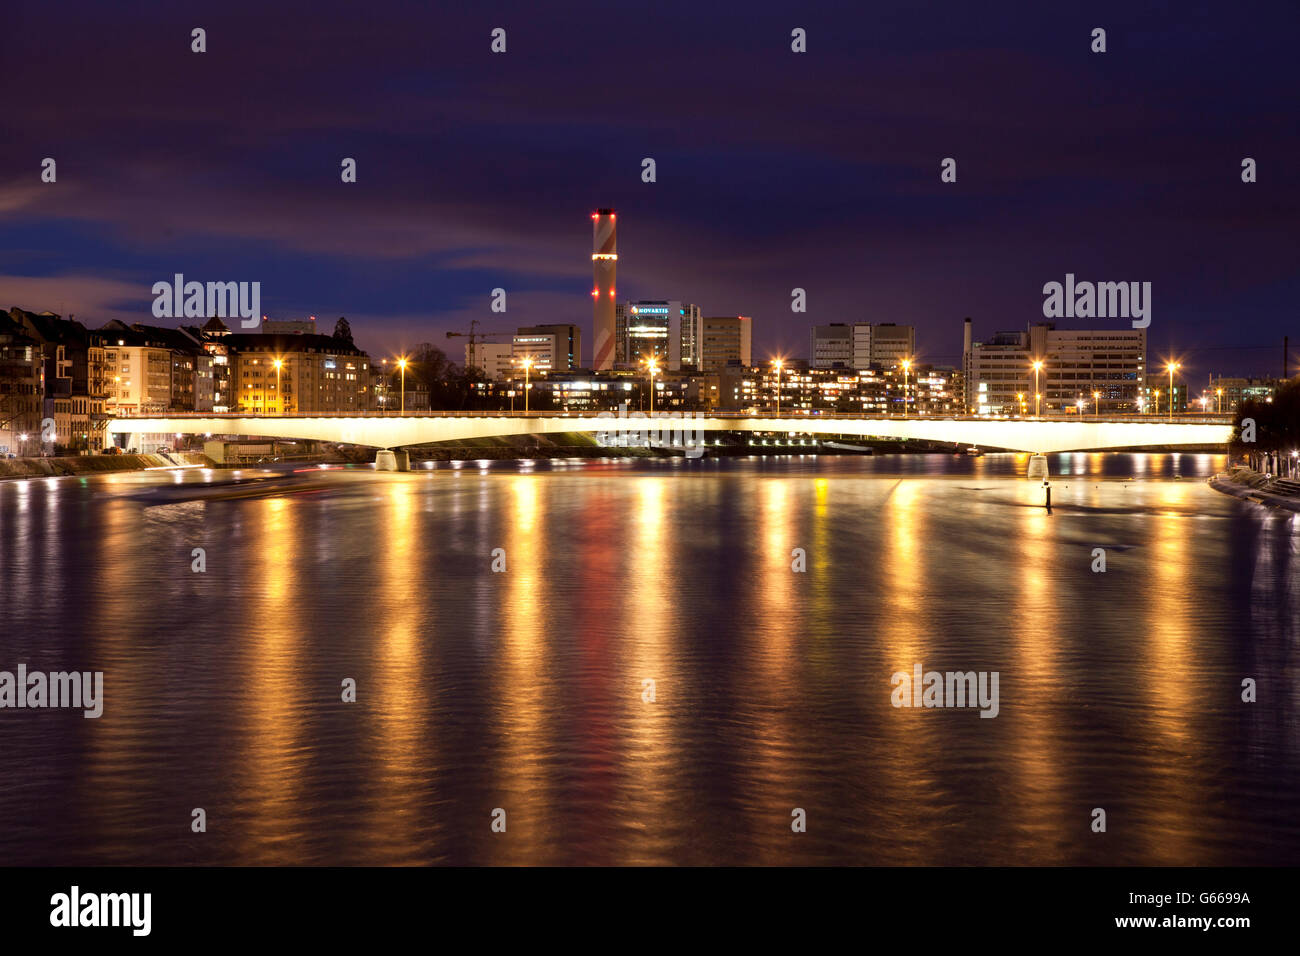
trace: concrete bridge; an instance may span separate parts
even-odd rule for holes
[[[1167,446],[1221,448],[1231,439],[1231,419],[1184,415],[1171,422],[1153,416],[1036,418],[936,417],[867,417],[835,414],[725,415],[673,418],[656,413],[656,417],[598,417],[590,413],[530,412],[442,412],[399,415],[366,414],[344,417],[312,416],[177,415],[111,419],[106,427],[109,435],[179,434],[292,439],[342,443],[389,449],[477,438],[565,432],[650,432],[665,444],[698,444],[709,431],[770,432],[923,440],[992,449],[1045,453]]]

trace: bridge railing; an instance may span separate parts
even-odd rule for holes
[[[991,415],[852,413],[832,411],[761,412],[716,410],[708,411],[661,410],[655,411],[655,417],[679,414],[696,418],[774,419],[783,421],[872,420],[1073,422],[1090,423],[1121,422],[1167,424],[1171,422],[1169,415],[1133,414],[1008,416]],[[605,410],[571,410],[451,410],[394,412],[368,411],[291,413],[286,415],[231,412],[171,412],[110,416],[108,420],[205,419],[336,419],[340,418],[409,419],[440,418],[596,418],[603,414],[608,417],[615,413]],[[1234,416],[1197,413],[1174,413],[1172,422],[1176,424],[1233,424]]]

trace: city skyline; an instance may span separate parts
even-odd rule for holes
[[[970,315],[982,330],[1018,329],[1042,317],[1043,285],[1067,274],[1152,284],[1151,354],[1181,355],[1190,376],[1278,374],[1282,339],[1294,326],[1297,182],[1285,159],[1294,152],[1294,85],[1286,82],[1285,31],[1259,31],[1212,10],[1193,28],[1107,4],[1080,15],[1027,9],[1016,15],[952,11],[939,23],[911,9],[849,29],[823,11],[747,5],[745,18],[669,5],[651,27],[604,7],[597,28],[578,14],[547,24],[451,12],[422,32],[423,11],[377,12],[365,44],[337,43],[346,23],[326,11],[249,28],[239,6],[210,17],[206,53],[190,52],[188,19],[84,9],[72,24],[22,3],[14,56],[57,43],[78,69],[16,75],[0,189],[3,304],[102,321],[149,322],[150,284],[175,273],[262,282],[262,312],[276,319],[346,315],[382,356],[489,318],[492,289],[506,288],[511,326],[574,323],[591,336],[589,221],[596,207],[620,210],[619,301],[668,297],[698,303],[707,315],[754,315],[754,357],[803,353],[809,325],[857,321],[916,325],[919,359],[959,365],[961,320]],[[654,72],[613,70],[595,90],[585,82],[593,57],[612,41],[627,63],[654,57]],[[485,51],[498,19],[508,35],[507,53],[491,56]],[[1094,25],[1107,28],[1107,53],[1088,50]],[[790,51],[790,28],[807,30],[808,53]],[[791,289],[807,291],[807,313],[790,312]],[[957,159],[957,182],[941,182],[941,160]],[[1258,162],[1258,182],[1242,183],[1242,158]],[[342,159],[357,160],[357,182],[340,181]],[[41,182],[43,158],[57,159],[57,181]],[[158,69],[176,82],[139,93]],[[643,159],[656,159],[656,181],[642,182]],[[1158,109],[1125,99],[1139,85]],[[231,103],[253,103],[252,114],[230,119]],[[365,62],[364,85],[350,67]]]

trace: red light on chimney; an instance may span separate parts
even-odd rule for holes
[[[598,297],[598,291],[597,289],[593,289],[592,293],[593,297]]]

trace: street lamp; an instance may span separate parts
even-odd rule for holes
[[[1100,391],[1094,391],[1093,395],[1095,407],[1095,416],[1099,418],[1099,403]]]
[[[1176,362],[1170,361],[1167,365],[1167,369],[1169,373],[1170,380],[1169,397],[1169,421],[1172,422],[1173,418],[1174,383],[1173,379],[1174,373],[1181,366]]]
[[[776,372],[776,417],[780,418],[780,399],[781,377],[783,365],[783,360],[779,358],[772,360],[772,364]]]
[[[1019,405],[1020,413],[1023,417],[1025,410],[1024,393],[1017,393],[1016,397],[1017,399],[1017,404]]]
[[[524,393],[525,403],[525,413],[527,416],[529,409],[530,372],[533,360],[530,356],[523,359],[526,380]]]
[[[1216,388],[1216,414],[1220,415],[1222,414],[1221,407],[1222,388]]]
[[[903,386],[903,414],[905,419],[907,414],[907,395],[908,373],[912,364],[910,359],[904,359],[901,363],[904,375]]]
[[[1158,416],[1159,410],[1159,399],[1162,392],[1158,389],[1154,389],[1153,393],[1155,401],[1154,405],[1153,414]]]
[[[404,417],[404,375],[407,364],[407,359],[403,357],[398,359],[398,365],[400,372],[401,379],[400,390],[400,408],[399,415]]]
[[[1039,417],[1041,413],[1040,408],[1041,393],[1039,391],[1039,374],[1045,364],[1040,360],[1035,360],[1032,365],[1035,375],[1035,393],[1036,407],[1035,416]]]
[[[282,360],[276,357],[273,362],[276,373],[277,384],[276,385],[278,414],[283,416],[283,403],[281,395],[281,376]]]
[[[655,389],[654,378],[658,370],[656,360],[652,357],[646,361],[649,378],[650,406],[650,412],[653,417],[654,405]]]

